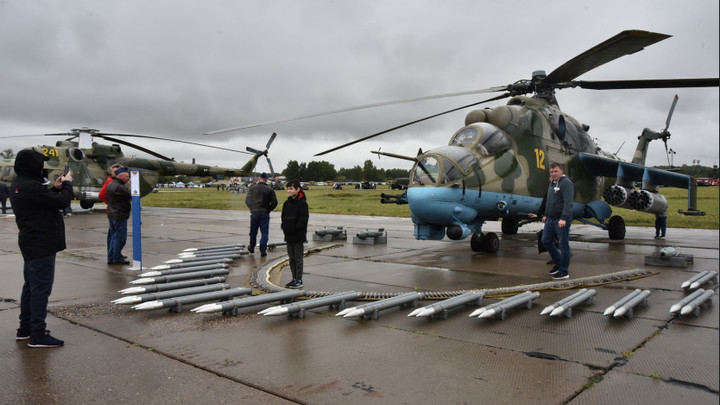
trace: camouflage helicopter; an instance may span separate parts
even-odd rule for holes
[[[277,121],[273,123],[385,105],[470,94],[503,92],[498,96],[426,117],[367,136],[317,154],[322,155],[434,117],[503,98],[510,98],[505,106],[475,110],[467,114],[464,126],[452,135],[448,144],[425,152],[421,150],[414,157],[376,151],[372,153],[413,161],[408,189],[400,196],[383,195],[383,202],[408,203],[415,226],[414,236],[420,240],[464,239],[470,236],[471,250],[478,252],[496,252],[499,247],[499,238],[494,232],[482,233],[484,221],[502,219],[501,226],[503,234],[515,234],[520,226],[528,221],[528,214],[538,212],[549,182],[548,171],[550,162],[563,163],[566,174],[575,181],[573,219],[607,230],[610,239],[625,239],[625,223],[621,216],[612,216],[611,205],[629,208],[653,214],[668,209],[667,199],[657,192],[659,185],[689,189],[688,209],[681,212],[687,215],[703,215],[696,208],[696,188],[692,177],[644,166],[647,148],[651,141],[661,139],[667,145],[669,124],[677,99],[673,103],[664,129],[659,132],[646,129],[641,133],[633,161],[626,162],[598,147],[588,133],[589,127],[560,110],[554,90],[575,87],[598,90],[691,87],[718,87],[719,78],[643,80],[575,81],[577,77],[601,65],[670,37],[664,34],[635,30],[622,32],[575,57],[547,75],[543,70],[534,72],[531,79],[520,80],[512,84],[473,91],[446,94],[366,105]],[[264,123],[212,132],[208,134],[269,124]],[[615,183],[606,187],[606,181],[613,179]]]
[[[45,164],[48,179],[55,179],[67,168],[72,171],[74,192],[82,208],[89,209],[99,200],[98,194],[108,174],[109,168],[115,163],[140,171],[140,187],[141,197],[150,193],[157,183],[160,176],[171,176],[178,175],[212,177],[219,180],[228,177],[247,176],[253,171],[260,157],[264,155],[272,171],[268,150],[276,137],[276,133],[272,134],[263,151],[247,147],[245,151],[191,142],[144,135],[102,133],[95,129],[83,128],[72,130],[68,133],[46,134],[46,136],[64,136],[69,137],[52,145],[30,147],[50,158]],[[248,154],[253,155],[244,166],[238,169],[177,162],[173,159],[156,152],[123,140],[117,137],[131,137],[161,140]],[[10,184],[15,176],[13,159],[0,160],[0,181]],[[149,159],[123,155],[120,145],[125,145],[159,158]],[[92,142],[92,138],[104,139],[115,143],[108,145]]]

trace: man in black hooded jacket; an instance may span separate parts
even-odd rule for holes
[[[19,321],[20,325],[16,335],[16,340],[29,340],[28,347],[55,347],[62,346],[64,342],[51,336],[46,327],[47,306],[54,280],[56,252],[66,249],[64,221],[61,212],[68,205],[74,196],[72,188],[72,173],[59,176],[56,180],[53,188],[48,188],[45,184],[42,172],[44,163],[49,158],[34,150],[26,149],[18,152],[14,165],[16,177],[10,188],[10,197],[18,229],[18,244],[24,260],[23,276],[24,280],[21,296]]]

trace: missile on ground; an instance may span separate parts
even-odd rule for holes
[[[703,284],[708,281],[715,279],[716,284],[717,282],[718,273],[715,271],[711,271],[696,280],[690,285],[689,289],[693,290],[698,288]]]
[[[240,249],[245,248],[245,244],[231,244],[229,245],[223,245],[213,246],[194,248],[189,248],[183,249],[183,252],[210,251],[211,250],[222,250],[230,248],[235,248]]]
[[[579,294],[574,294],[575,296],[571,299],[558,306],[551,311],[550,316],[559,316],[563,315],[569,318],[572,316],[572,308],[583,303],[589,305],[593,303],[593,298],[598,292],[594,289],[589,289]]]
[[[369,238],[375,238],[380,237],[384,235],[384,228],[381,228],[377,230],[379,231],[370,231],[368,230],[357,233],[356,237],[363,240]]]
[[[250,253],[246,251],[239,249],[225,249],[221,250],[206,251],[194,252],[183,252],[177,255],[179,258],[192,257],[204,257],[211,256],[230,255],[237,254],[242,255],[246,255]]]
[[[508,303],[518,299],[524,299],[530,296],[533,293],[529,291],[526,291],[516,295],[494,303],[487,305],[476,310],[469,315],[469,317],[476,317],[486,311],[494,308],[504,303]]]
[[[474,290],[462,294],[412,311],[408,316],[423,317],[440,317],[446,319],[450,310],[459,306],[472,304],[476,305],[480,305],[486,293]]]
[[[393,297],[357,306],[352,308],[341,316],[348,318],[362,317],[365,319],[379,319],[379,311],[398,306],[407,306],[414,305],[417,301],[422,300],[425,296],[425,294],[420,292],[410,292]]]
[[[550,313],[556,308],[560,306],[587,291],[588,290],[584,288],[580,290],[571,295],[559,300],[553,304],[546,307],[542,310],[540,314],[543,315]]]
[[[111,301],[113,304],[120,305],[124,305],[135,304],[149,301],[182,296],[201,293],[226,289],[230,288],[230,284],[212,284],[208,285],[191,287],[137,295],[127,296]]]
[[[687,280],[682,283],[681,288],[683,289],[687,289],[695,281],[709,273],[711,271],[703,271],[701,272],[696,274]]]
[[[209,313],[222,311],[222,313],[236,315],[239,308],[257,305],[276,301],[280,301],[286,303],[291,301],[295,298],[305,295],[305,290],[286,290],[283,291],[244,298],[231,300],[218,303],[206,304],[190,310],[196,313]]]
[[[635,289],[635,290],[631,292],[625,296],[608,307],[606,309],[603,313],[603,317],[614,313],[617,308],[618,308],[643,291],[639,289]]]
[[[532,306],[532,301],[536,299],[540,296],[540,292],[534,292],[524,298],[516,299],[506,303],[509,299],[501,302],[501,304],[485,311],[480,314],[477,318],[490,318],[499,315],[501,319],[505,320],[506,316],[506,310],[514,308],[523,305],[525,305],[529,310]]]
[[[222,283],[225,281],[225,277],[211,277],[213,278],[196,279],[174,282],[141,286],[130,287],[119,291],[120,294],[139,294],[170,290],[203,285]]]
[[[363,299],[364,293],[360,292],[350,291],[303,301],[298,301],[278,306],[268,308],[258,313],[267,316],[289,315],[304,318],[306,310],[328,305],[330,309],[337,308],[344,309],[344,301]]]
[[[642,306],[647,306],[647,297],[652,293],[648,290],[643,290],[642,292],[636,295],[616,309],[613,315],[614,318],[625,316],[631,319],[633,318],[633,308],[642,302]]]
[[[155,270],[142,273],[137,276],[142,277],[147,277],[162,276],[166,275],[175,274],[189,273],[199,271],[216,269],[223,268],[229,268],[229,265],[225,263],[216,263],[218,264],[213,264],[197,266],[193,266],[174,269],[160,270]]]
[[[183,263],[182,262],[178,263],[164,264],[151,267],[150,270],[162,270],[178,268],[189,267],[201,265],[213,264],[220,263],[232,263],[234,259],[226,258],[222,258],[218,259],[214,259],[208,260]]]
[[[696,290],[679,301],[670,308],[670,313],[676,313],[680,311],[684,306],[705,292],[705,290],[701,288]]]
[[[329,227],[327,228],[322,228],[315,231],[315,234],[319,236],[332,235],[339,235],[347,232],[341,227],[333,228]]]
[[[195,294],[152,301],[144,302],[131,307],[136,310],[148,310],[166,308],[170,308],[171,311],[178,312],[182,311],[182,306],[195,303],[212,300],[225,299],[242,295],[248,294],[252,292],[252,288],[231,288],[231,289]]]
[[[219,259],[227,258],[232,259],[241,257],[242,255],[238,253],[233,254],[221,254],[208,256],[198,257],[186,257],[168,260],[163,263],[167,264],[186,263],[191,262],[202,261],[206,260]]]
[[[711,305],[712,298],[714,295],[714,290],[705,290],[701,295],[689,302],[681,308],[680,315],[685,315],[692,312],[695,316],[699,316],[700,307],[708,304]]]
[[[215,270],[209,270],[180,274],[176,274],[164,276],[142,278],[130,281],[131,284],[146,284],[165,283],[167,282],[184,280],[196,278],[212,277],[216,276],[229,274],[229,269],[217,269]]]

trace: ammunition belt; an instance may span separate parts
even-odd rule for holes
[[[479,289],[444,291],[423,291],[426,300],[442,300],[454,297],[469,291],[485,292],[485,297],[492,297],[501,298],[525,291],[561,290],[602,285],[641,278],[657,274],[648,270],[639,268],[575,279],[570,279],[507,287],[502,287],[487,289]],[[271,277],[279,277],[283,269],[290,261],[286,258],[281,258],[268,263],[251,272],[249,282],[254,288],[267,293],[277,292],[286,290],[286,288],[271,283]],[[407,292],[364,292],[364,300],[380,300],[394,297]],[[306,299],[317,298],[337,294],[337,291],[306,291],[306,295],[297,299]],[[306,250],[304,254],[306,256],[325,250],[342,246],[342,244],[332,244]]]

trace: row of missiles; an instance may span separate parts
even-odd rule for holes
[[[241,244],[186,249],[175,259],[170,260],[139,275],[138,279],[131,281],[135,286],[119,291],[125,296],[111,302],[120,305],[134,305],[132,309],[145,310],[167,308],[177,312],[181,311],[183,306],[210,301],[221,301],[202,305],[191,310],[196,313],[208,313],[219,312],[236,315],[239,308],[279,301],[281,303],[258,313],[267,316],[286,315],[303,318],[306,310],[324,306],[341,309],[336,315],[351,318],[378,319],[380,311],[390,308],[414,306],[426,296],[421,292],[407,293],[383,300],[369,302],[358,306],[346,308],[346,302],[366,298],[364,293],[353,291],[334,294],[308,300],[294,301],[306,295],[304,290],[283,291],[255,296],[238,298],[252,293],[250,288],[231,288],[223,276],[229,274],[229,265],[234,259],[248,253]],[[715,290],[705,290],[698,287],[712,280],[717,283],[718,272],[704,270],[682,284],[682,289],[696,290],[671,307],[670,313],[682,315],[692,313],[699,317],[700,308],[712,300]],[[454,297],[413,310],[408,316],[441,318],[446,319],[451,310],[463,306],[480,306],[485,295],[482,291],[473,290],[465,292]],[[520,307],[532,308],[532,302],[541,296],[539,292],[526,291],[509,298],[486,305],[472,312],[469,316],[483,319],[497,317],[504,320],[508,310]],[[544,308],[540,315],[571,317],[572,308],[582,304],[590,305],[598,291],[584,288]],[[632,318],[635,306],[646,306],[651,291],[636,289],[604,310],[603,316]]]

